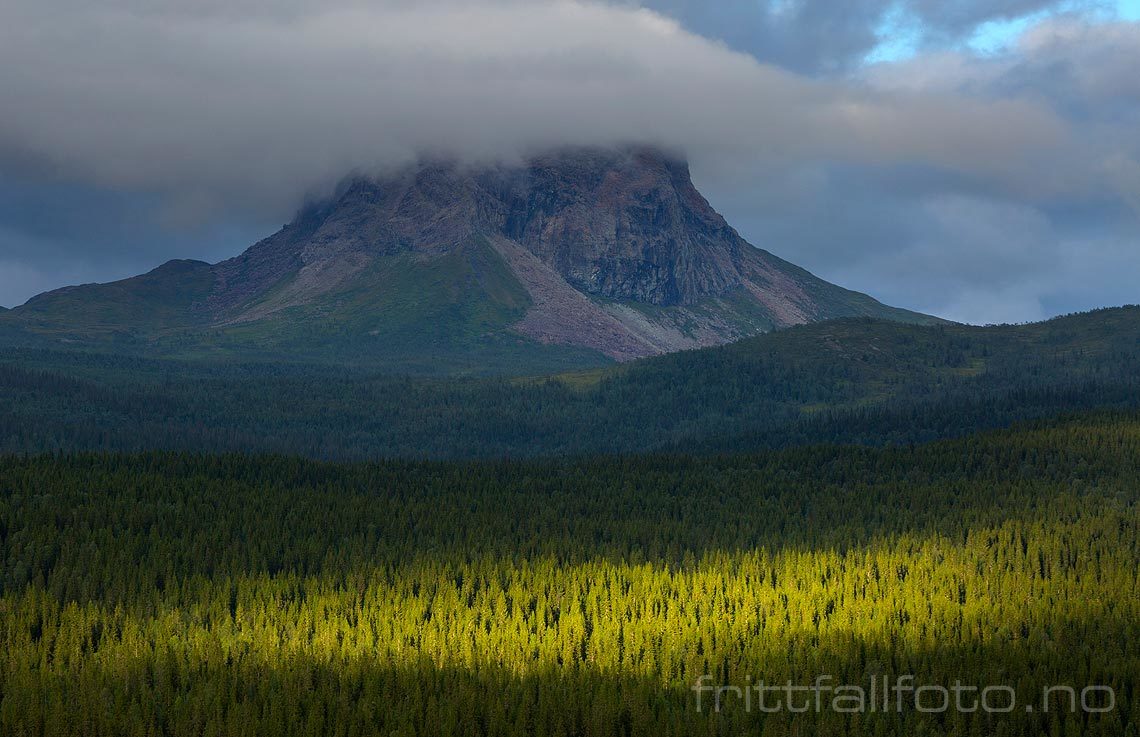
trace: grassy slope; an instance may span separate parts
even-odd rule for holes
[[[607,359],[591,351],[543,346],[506,331],[530,306],[529,296],[496,252],[481,238],[430,261],[406,254],[382,258],[350,282],[345,289],[312,304],[290,308],[257,322],[241,324],[158,345],[159,351],[176,358],[199,358],[213,355],[236,359],[268,357],[295,362],[327,363],[329,355],[337,357],[340,363],[382,366],[385,370],[415,373],[487,373],[512,370],[515,366],[538,372],[606,363]]]
[[[508,331],[530,305],[529,295],[486,241],[476,239],[462,248],[432,260],[419,260],[410,255],[383,258],[353,280],[345,290],[311,304],[290,308],[255,322],[219,327],[206,326],[209,314],[196,306],[203,305],[214,283],[209,265],[200,262],[174,261],[142,276],[109,284],[68,288],[36,297],[20,309],[0,318],[0,341],[16,345],[122,351],[133,355],[180,359],[364,364],[394,372],[451,374],[511,372],[543,373],[611,363],[605,356],[591,350],[541,345]]]
[[[31,334],[63,340],[80,338],[97,341],[135,338],[202,323],[209,316],[204,310],[196,309],[209,295],[215,281],[210,265],[201,261],[170,261],[142,276],[105,284],[94,284],[65,288],[40,295],[4,317]]]

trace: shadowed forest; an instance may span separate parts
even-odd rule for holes
[[[161,361],[93,353],[14,349],[0,359],[0,452],[173,450],[286,454],[333,460],[388,458],[454,459],[645,453],[733,453],[825,443],[888,445],[921,443],[1068,413],[1140,408],[1140,307],[1127,307],[1071,316],[1039,324],[992,327],[903,325],[875,320],[844,320],[789,329],[718,348],[679,353],[607,369],[543,377],[415,377],[394,375],[372,368],[285,364],[234,364]]]

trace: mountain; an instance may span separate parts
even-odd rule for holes
[[[291,223],[237,257],[215,265],[178,259],[143,275],[115,283],[70,287],[40,295],[0,317],[0,340],[104,348],[175,357],[221,356],[378,364],[413,371],[556,371],[727,343],[779,328],[842,317],[865,316],[917,323],[936,322],[934,318],[883,305],[868,296],[843,289],[744,241],[695,189],[684,161],[650,147],[565,149],[536,156],[519,165],[471,166],[429,159],[381,178],[357,176],[345,180],[332,196],[305,206]]]

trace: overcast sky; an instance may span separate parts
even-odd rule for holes
[[[235,254],[286,222],[307,193],[320,191],[349,171],[402,164],[425,150],[487,160],[558,144],[654,142],[687,152],[698,187],[747,239],[826,278],[894,304],[975,323],[1035,320],[1071,311],[1140,300],[1140,2],[1051,2],[1044,0],[650,0],[640,3],[540,0],[4,0],[0,19],[0,305],[14,306],[46,288],[125,277],[176,257],[215,261]]]

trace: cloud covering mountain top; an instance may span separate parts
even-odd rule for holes
[[[697,178],[745,235],[768,249],[886,299],[971,320],[1032,318],[1073,303],[1035,266],[1064,252],[1109,262],[1135,234],[1140,179],[1136,67],[1140,36],[1136,25],[1065,17],[1035,25],[1007,54],[984,58],[955,47],[923,53],[913,59],[820,76],[757,60],[765,56],[738,40],[702,37],[663,12],[628,4],[495,0],[411,2],[182,2],[10,0],[0,22],[0,186],[71,186],[131,195],[161,232],[281,219],[309,192],[327,187],[352,169],[383,169],[427,152],[480,160],[508,158],[551,145],[650,142],[685,151]],[[41,236],[16,214],[0,224],[0,269],[47,269]],[[912,4],[943,35],[971,25],[965,6],[948,18],[938,5]],[[53,239],[57,265],[85,258],[79,238]],[[701,26],[684,3],[661,9]],[[860,15],[866,28],[883,10],[870,2]],[[956,254],[973,262],[969,272],[945,266]],[[1042,3],[1016,2],[1002,12],[1013,14]]]

